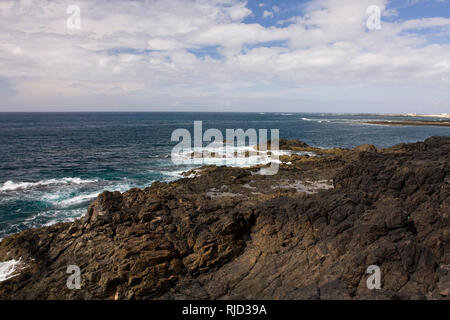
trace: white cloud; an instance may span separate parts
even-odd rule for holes
[[[263,18],[273,17],[273,13],[270,11],[264,10],[263,15],[262,14]]]
[[[379,5],[383,14],[393,14],[386,10],[387,0],[315,0],[304,6],[304,15],[291,18],[275,27],[266,27],[256,23],[248,24],[243,21],[252,14],[245,1],[235,0],[166,0],[120,1],[78,0],[82,13],[82,30],[70,30],[66,29],[66,7],[73,2],[66,0],[6,1],[0,2],[0,80],[6,81],[16,92],[1,93],[0,110],[16,105],[55,106],[116,106],[120,104],[139,107],[172,105],[208,107],[234,105],[240,101],[250,109],[260,106],[264,108],[276,107],[276,101],[284,101],[293,108],[301,101],[323,103],[329,108],[333,108],[332,101],[347,99],[354,108],[362,101],[376,101],[387,98],[386,109],[401,101],[409,101],[411,107],[420,108],[420,104],[427,105],[427,101],[442,101],[434,108],[449,108],[443,101],[450,101],[450,45],[429,42],[429,37],[418,32],[425,28],[438,28],[439,35],[449,35],[449,18],[429,18],[392,22],[383,21],[381,30],[366,31],[367,5]],[[336,103],[337,107],[347,105]]]
[[[236,5],[229,8],[228,11],[229,14],[231,19],[234,21],[241,21],[247,17],[252,14],[252,11],[246,7],[246,2],[242,2],[240,5]]]
[[[439,27],[450,26],[450,19],[448,18],[443,18],[437,17],[435,18],[429,18],[417,19],[406,21],[405,22],[401,24],[401,29],[404,30],[413,30],[411,29],[419,30],[432,27]]]
[[[148,48],[152,50],[171,50],[178,49],[183,47],[184,46],[176,41],[159,38],[155,38],[148,41]]]

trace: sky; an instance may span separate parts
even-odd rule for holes
[[[111,111],[322,112],[417,113],[450,113],[450,0],[277,0],[244,1],[235,0],[0,0],[0,111]]]

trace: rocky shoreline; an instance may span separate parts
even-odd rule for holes
[[[146,189],[132,189],[126,192],[103,192],[90,206],[85,216],[79,220],[26,231],[7,237],[0,242],[0,262],[16,261],[18,265],[13,277],[0,282],[0,299],[449,299],[450,269],[449,215],[450,211],[450,137],[432,137],[423,142],[397,145],[383,150],[366,144],[352,149],[317,149],[298,141],[280,141],[280,149],[313,152],[318,156],[295,154],[283,156],[278,175],[266,176],[255,174],[258,168],[236,168],[209,166],[186,173],[186,178],[170,183],[156,182]],[[381,268],[381,290],[368,290],[366,270],[372,264]],[[80,266],[81,274],[81,289],[70,290],[66,285],[68,265]]]
[[[444,120],[429,121],[415,120],[406,120],[404,121],[368,121],[364,123],[369,124],[385,125],[392,126],[443,126],[447,127],[450,126],[450,121]]]

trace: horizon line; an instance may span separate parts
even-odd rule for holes
[[[448,115],[448,113],[426,113],[404,112],[406,113],[399,112],[395,112],[391,113],[387,112],[340,112],[318,111],[311,112],[309,111],[176,111],[133,111],[1,111],[0,109],[0,113],[6,114],[7,113],[23,113],[21,114],[30,113],[96,113],[238,113],[261,114],[349,114],[356,115],[360,114],[365,115],[400,115],[404,116],[439,115]]]

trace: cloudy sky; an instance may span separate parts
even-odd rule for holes
[[[0,111],[233,111],[346,112],[389,112],[450,113],[450,0],[315,0],[311,1],[165,0],[0,0]],[[380,8],[381,28],[373,28],[376,18],[373,11],[367,11],[370,6]],[[77,14],[74,5],[80,9],[80,29],[77,28]]]

